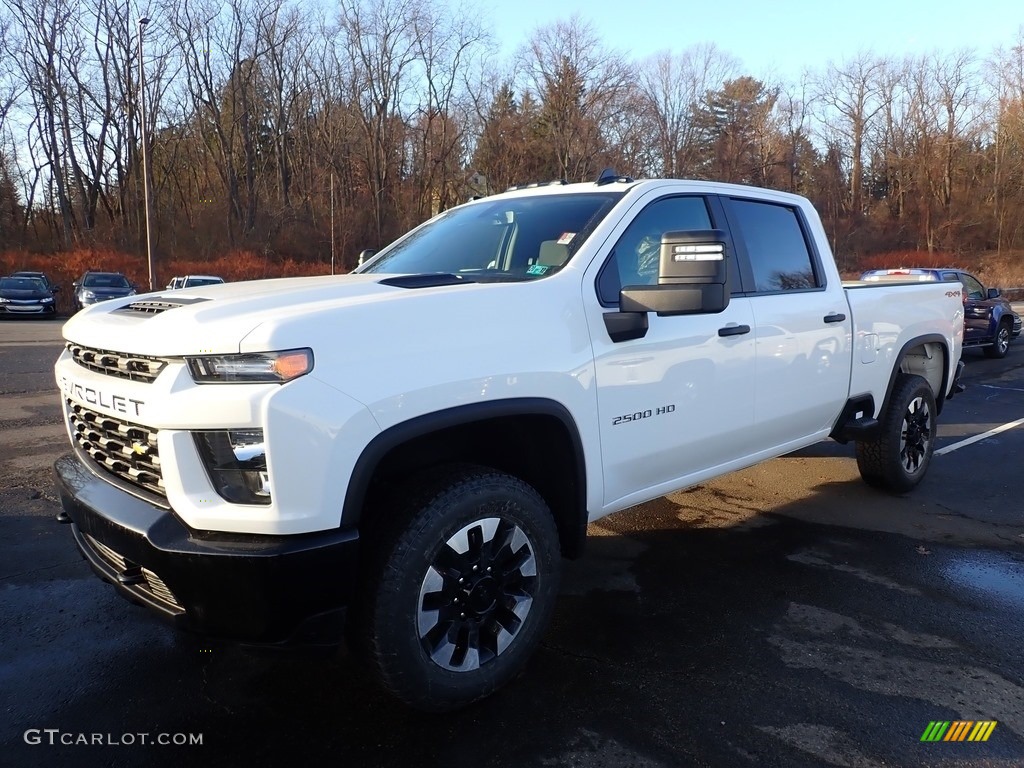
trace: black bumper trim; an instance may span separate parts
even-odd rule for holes
[[[123,491],[95,473],[74,454],[59,458],[53,466],[64,512],[71,518],[75,541],[95,572],[131,601],[144,604],[180,628],[208,636],[261,645],[287,644],[291,642],[333,644],[341,641],[341,619],[353,595],[359,544],[358,531],[339,529],[317,533],[282,536],[205,533],[189,528],[171,512]]]

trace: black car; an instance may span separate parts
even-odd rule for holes
[[[0,314],[10,317],[19,316],[33,316],[56,317],[56,310],[54,292],[43,280],[37,277],[9,276],[0,278]]]
[[[76,311],[85,307],[105,300],[129,296],[136,294],[136,288],[123,274],[114,272],[87,271],[73,284],[74,288],[73,304]]]

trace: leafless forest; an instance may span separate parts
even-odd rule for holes
[[[911,251],[966,257],[986,253],[1010,268],[1024,260],[1024,28],[1007,30],[1008,45],[998,50],[947,50],[904,60],[866,52],[838,62],[810,62],[797,81],[777,82],[745,71],[741,61],[712,42],[639,60],[602,39],[579,17],[535,30],[514,55],[499,57],[490,21],[473,9],[430,0],[226,0],[159,0],[146,8],[116,0],[0,0],[0,247],[9,265],[32,254],[121,254],[137,260],[145,252],[141,150],[143,99],[151,177],[154,248],[160,259],[202,264],[241,252],[321,272],[334,247],[340,271],[351,267],[360,248],[378,246],[437,211],[517,182],[558,179],[591,180],[607,165],[631,177],[692,177],[762,185],[808,195],[818,207],[842,265],[850,267],[875,254]]]

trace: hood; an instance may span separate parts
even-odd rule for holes
[[[384,280],[394,280],[394,275],[368,274],[275,279],[228,283],[144,294],[97,303],[76,314],[63,326],[64,339],[92,348],[154,356],[176,356],[202,354],[228,354],[243,351],[263,351],[245,348],[242,340],[260,326],[273,326],[298,315],[309,317],[369,302],[400,300],[426,292],[467,291],[468,285],[452,285],[419,289],[383,284]],[[339,338],[345,332],[360,333],[364,328],[338,329]]]
[[[20,300],[28,300],[35,299],[52,298],[52,293],[46,290],[26,289],[11,289],[0,289],[0,298]]]
[[[131,294],[134,289],[130,287],[111,287],[103,286],[99,287],[83,286],[78,287],[78,292],[88,292],[92,293],[98,297],[107,297],[114,298],[127,296]]]

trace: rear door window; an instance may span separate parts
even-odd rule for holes
[[[730,198],[729,203],[730,218],[744,240],[753,275],[755,291],[759,293],[772,293],[821,288],[823,284],[817,269],[797,209],[787,205],[736,198]]]

